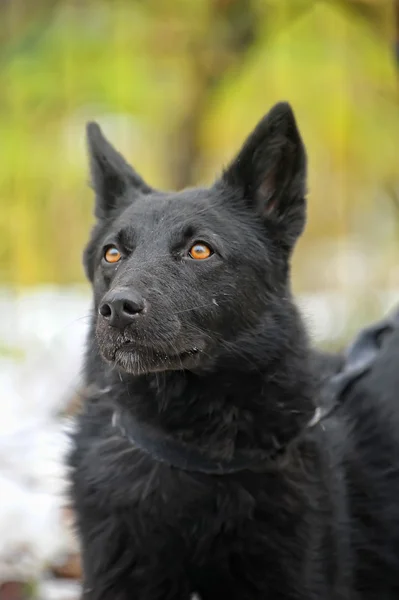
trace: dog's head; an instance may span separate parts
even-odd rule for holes
[[[93,286],[96,336],[102,357],[120,369],[135,374],[180,369],[197,369],[208,365],[237,347],[238,341],[252,337],[255,330],[274,326],[281,306],[289,301],[289,263],[291,251],[305,224],[305,198],[306,162],[305,151],[289,104],[279,103],[265,116],[248,138],[235,159],[210,188],[189,189],[179,192],[162,192],[151,188],[107,141],[96,124],[89,124],[87,130],[93,188],[95,192],[97,222],[86,250],[84,260],[87,274]]]

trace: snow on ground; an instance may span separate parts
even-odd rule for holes
[[[0,296],[0,312],[8,317],[0,323],[0,349],[4,349],[0,357],[0,386],[2,402],[0,425],[0,583],[11,580],[24,581],[38,580],[48,567],[62,563],[66,557],[77,550],[77,545],[64,517],[64,509],[67,504],[65,455],[68,448],[68,428],[72,425],[60,415],[78,387],[82,352],[90,304],[88,296],[76,290],[64,292],[46,290],[17,297],[8,292]]]

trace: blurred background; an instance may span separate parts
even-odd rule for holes
[[[78,598],[77,584],[64,578],[79,575],[75,541],[68,531],[69,510],[62,499],[64,472],[61,459],[67,443],[63,417],[73,411],[79,390],[79,371],[91,300],[81,266],[81,255],[92,221],[92,196],[89,188],[84,133],[85,121],[94,119],[151,185],[172,189],[210,181],[231,158],[253,126],[276,101],[287,100],[293,105],[309,154],[309,221],[293,260],[294,289],[316,344],[339,347],[362,325],[386,312],[399,299],[399,107],[399,1],[393,0],[25,0],[0,0],[0,384],[3,403],[0,427],[0,600],[9,600],[35,594],[40,598]]]

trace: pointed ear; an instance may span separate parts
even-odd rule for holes
[[[259,123],[247,140],[238,155],[223,175],[223,182],[238,192],[240,196],[263,220],[280,245],[284,245],[287,250],[291,249],[303,229],[306,218],[305,196],[306,192],[306,153],[298,130],[293,112],[288,103],[277,103]]]
[[[89,155],[92,186],[96,196],[95,215],[99,218],[105,218],[109,216],[116,210],[124,206],[136,195],[149,193],[151,189],[136,172],[115,149],[104,136],[98,124],[94,122],[89,122],[86,129]],[[129,198],[126,197],[129,191]]]

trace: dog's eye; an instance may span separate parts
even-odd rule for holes
[[[117,263],[121,258],[121,254],[119,250],[114,246],[109,246],[105,249],[104,256],[104,260],[108,263]]]
[[[190,249],[189,251],[189,255],[192,259],[197,260],[203,260],[208,258],[213,254],[213,250],[206,244],[202,242],[196,242]]]

